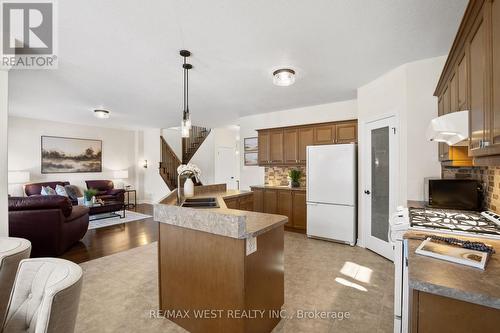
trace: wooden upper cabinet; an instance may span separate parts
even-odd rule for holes
[[[293,191],[293,198],[292,202],[293,212],[293,227],[297,229],[306,230],[307,226],[306,201],[306,191]]]
[[[294,128],[289,129],[284,129],[283,134],[283,147],[284,163],[288,164],[293,163],[299,163],[298,148],[298,129]]]
[[[283,215],[288,217],[288,222],[284,225],[291,227],[293,226],[292,205],[292,191],[290,190],[279,190],[277,196],[277,214]]]
[[[269,151],[269,131],[259,131],[258,134],[258,161],[259,165],[263,165],[268,164],[270,160]]]
[[[306,127],[304,128],[299,128],[298,131],[298,157],[299,163],[305,164],[306,163],[307,151],[307,146],[313,145],[314,143],[314,131],[313,127]]]
[[[338,124],[336,125],[335,134],[336,138],[334,142],[340,144],[345,143],[352,143],[357,142],[357,122],[352,122],[348,123]]]
[[[458,81],[457,76],[455,73],[450,81],[449,88],[448,88],[450,96],[450,112],[455,112],[459,110],[458,101]]]
[[[314,144],[318,145],[327,144],[331,144],[335,143],[335,125],[333,124],[329,124],[325,125],[319,125],[314,127]]]
[[[451,112],[451,105],[450,94],[450,90],[447,86],[443,94],[443,114],[447,114]]]
[[[492,17],[492,72],[492,95],[493,93],[491,116],[492,114],[492,144],[496,145],[500,144],[500,0],[494,0],[491,5]]]
[[[470,41],[470,91],[470,151],[482,148],[485,136],[485,106],[486,54],[487,43],[486,40],[485,21],[482,14],[480,14]]]
[[[269,159],[271,164],[283,164],[283,129],[278,129],[276,130],[269,130]]]
[[[457,77],[457,84],[458,110],[464,110],[468,109],[467,104],[468,100],[467,96],[468,94],[467,81],[468,83],[467,74],[467,58],[465,52],[461,57],[461,59],[458,64],[457,68],[457,72],[455,76]]]

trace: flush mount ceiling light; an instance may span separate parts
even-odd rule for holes
[[[181,138],[188,138],[190,135],[190,131],[192,127],[189,110],[189,101],[188,78],[188,71],[194,67],[186,62],[186,58],[191,55],[190,51],[184,50],[180,50],[180,54],[184,59],[183,65],[184,79],[184,103],[183,116],[181,124]]]
[[[292,85],[295,81],[295,71],[291,69],[287,68],[282,68],[284,69],[279,69],[274,71],[273,74],[273,83],[278,86],[288,86]]]
[[[94,116],[98,118],[104,119],[108,119],[110,116],[110,112],[106,110],[101,109],[98,109],[94,110]]]

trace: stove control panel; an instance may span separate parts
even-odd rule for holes
[[[500,226],[500,215],[490,211],[485,211],[481,213],[481,215],[497,225]]]

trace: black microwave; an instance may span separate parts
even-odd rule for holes
[[[478,180],[462,179],[425,179],[426,186],[425,190],[426,202],[429,207],[436,208],[480,211],[483,207],[483,189],[481,184]]]

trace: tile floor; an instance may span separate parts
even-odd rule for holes
[[[273,332],[392,332],[393,296],[393,263],[365,249],[323,241],[308,239],[305,235],[285,232],[285,309],[288,315],[297,315],[299,310],[310,311],[349,312],[349,319],[287,319],[280,322]],[[80,264],[84,270],[84,282],[79,314],[77,319],[76,332],[184,332],[186,331],[165,319],[150,319],[149,311],[156,308],[158,303],[157,286],[157,258],[155,243]]]

